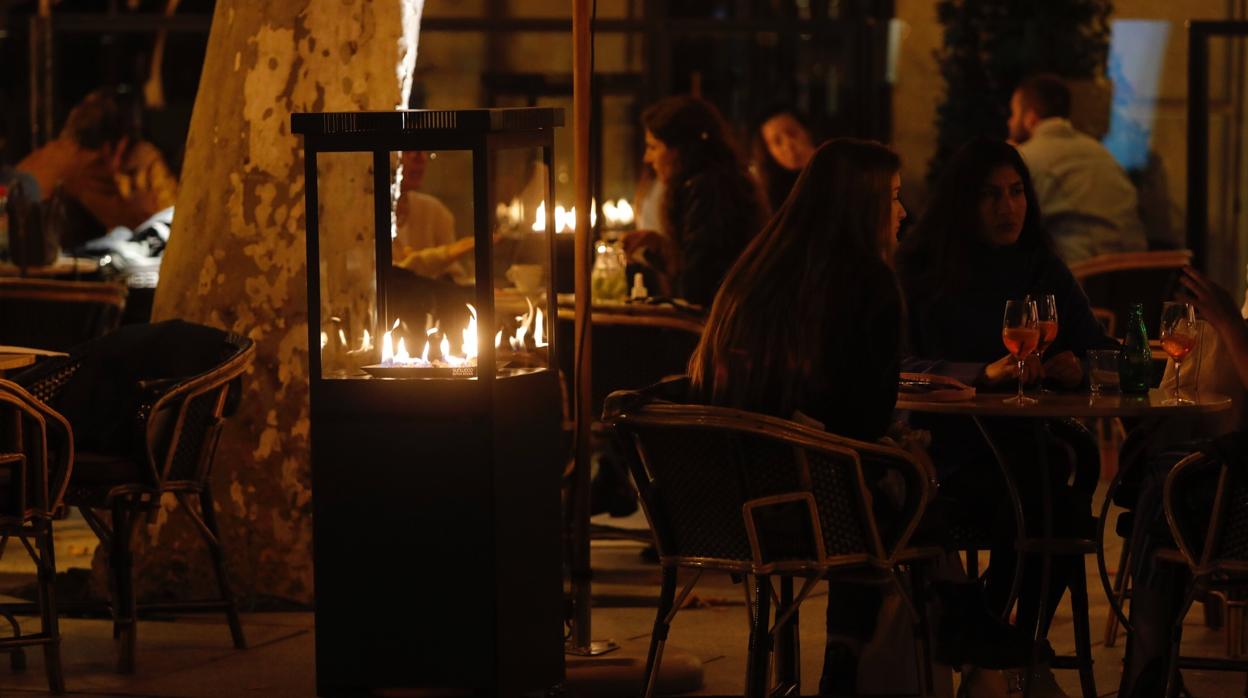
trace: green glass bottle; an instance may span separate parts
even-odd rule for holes
[[[1132,303],[1126,327],[1125,341],[1119,360],[1120,388],[1123,394],[1146,395],[1152,386],[1152,353],[1148,339],[1148,331],[1144,321],[1142,303]]]

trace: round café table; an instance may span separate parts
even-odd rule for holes
[[[7,371],[32,365],[35,360],[34,354],[10,353],[0,353],[0,377],[3,377]]]
[[[978,392],[970,399],[954,401],[931,401],[921,399],[921,395],[900,394],[896,409],[937,414],[963,415],[973,420],[996,458],[1015,512],[1016,524],[1016,567],[1006,613],[1016,600],[1021,584],[1022,565],[1026,552],[1040,553],[1042,562],[1038,622],[1033,634],[1036,640],[1040,640],[1051,578],[1051,556],[1055,554],[1096,552],[1103,586],[1110,592],[1102,545],[1097,544],[1103,538],[1104,520],[1109,498],[1121,478],[1121,468],[1111,485],[1098,525],[1098,541],[1055,539],[1052,534],[1051,481],[1046,477],[1041,478],[1042,538],[1028,537],[1018,492],[1002,450],[981,421],[985,418],[1016,418],[1030,420],[1037,445],[1035,451],[1040,468],[1047,469],[1047,450],[1044,446],[1044,418],[1063,418],[1123,417],[1156,420],[1197,417],[1230,409],[1233,403],[1229,397],[1212,393],[1184,394],[1191,402],[1183,404],[1167,404],[1170,395],[1154,388],[1148,395],[1093,395],[1086,393],[1050,393],[1039,396],[1035,404],[1020,406],[1004,403],[1012,394]],[[1084,695],[1096,695],[1089,678],[1081,671]],[[1126,620],[1111,598],[1111,606],[1125,625]]]

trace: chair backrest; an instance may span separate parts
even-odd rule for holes
[[[74,450],[72,429],[65,418],[15,383],[0,379],[0,457],[6,454],[19,457],[4,459],[6,485],[0,488],[8,494],[0,499],[0,518],[28,519],[32,516],[51,517],[60,506],[72,469]]]
[[[62,351],[104,335],[117,328],[122,317],[127,291],[125,286],[113,283],[0,277],[0,343]]]
[[[147,460],[156,483],[165,484],[172,482],[203,484],[208,478],[224,418],[234,411],[241,391],[241,377],[254,358],[255,350],[253,340],[234,334],[227,334],[223,341],[220,364],[200,374],[176,381],[162,381],[153,385],[140,406],[138,418],[143,425]]]
[[[168,481],[201,483],[207,478],[223,417],[232,412],[239,390],[240,377],[255,356],[254,344],[250,339],[211,328],[178,322],[144,326],[134,325],[77,348],[69,356],[49,358],[14,376],[32,395],[74,417],[81,450],[129,457],[141,467],[142,482],[136,484],[157,487]],[[193,348],[195,358],[163,363],[157,368],[150,368],[143,358],[153,351],[176,355]],[[146,381],[133,376],[160,376]],[[107,395],[99,394],[101,383]]]
[[[1103,309],[1113,314],[1115,321],[1111,324],[1120,332],[1125,331],[1130,304],[1136,302],[1144,303],[1145,320],[1153,337],[1158,333],[1157,323],[1164,301],[1171,299],[1177,289],[1179,270],[1191,262],[1192,254],[1190,250],[1164,250],[1103,255],[1070,265],[1070,270],[1086,292],[1094,309]]]
[[[593,351],[591,381],[593,413],[600,414],[605,397],[615,391],[640,389],[669,376],[686,373],[689,359],[700,337],[703,324],[701,318],[667,313],[613,312],[595,310],[593,314],[592,339]],[[559,333],[560,367],[566,377],[575,375],[575,342],[572,312],[563,308],[559,313],[556,329]]]
[[[775,571],[820,573],[834,567],[866,565],[889,568],[913,532],[930,494],[931,478],[917,461],[903,451],[847,439],[781,419],[727,408],[657,403],[623,409],[607,418],[618,434],[633,444],[639,458],[630,465],[662,559],[679,564],[766,574]],[[884,502],[870,490],[885,468],[900,475],[901,493],[898,502]],[[874,511],[882,506],[896,506],[895,515],[887,516],[890,530],[882,532]]]
[[[1197,452],[1185,458],[1173,467],[1167,478],[1163,492],[1163,506],[1171,533],[1189,567],[1198,574],[1222,571],[1248,574],[1248,478],[1241,465],[1222,460]],[[1192,515],[1192,502],[1203,502],[1211,492],[1213,502],[1207,514]],[[1196,495],[1196,490],[1205,490],[1204,494]]]

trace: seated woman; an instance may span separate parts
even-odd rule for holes
[[[1162,508],[1162,489],[1173,465],[1195,451],[1204,452],[1220,462],[1228,460],[1242,464],[1248,456],[1248,432],[1241,423],[1239,430],[1217,437],[1166,449],[1149,460],[1134,509],[1134,525],[1130,540],[1133,584],[1130,608],[1133,631],[1127,639],[1125,662],[1119,694],[1125,698],[1159,698],[1164,695],[1173,625],[1181,611],[1181,596],[1189,574],[1179,565],[1159,563],[1153,553],[1160,547],[1174,547]],[[1189,301],[1214,328],[1241,385],[1248,389],[1248,322],[1228,292],[1193,269],[1187,268],[1180,279]],[[1178,502],[1175,513],[1188,530],[1203,531],[1214,505],[1217,472],[1216,468],[1194,474],[1204,486],[1191,487],[1189,496]]]
[[[714,106],[700,98],[672,95],[647,108],[642,117],[646,140],[645,163],[651,166],[665,190],[662,212],[666,237],[650,231],[625,238],[625,248],[631,255],[638,247],[649,248],[663,258],[658,264],[666,273],[670,294],[703,306],[709,306],[726,272],[765,222],[766,204],[732,143],[728,127]]]
[[[772,211],[778,211],[789,194],[798,175],[815,151],[815,139],[804,117],[791,107],[779,105],[763,111],[755,122],[751,147],[751,166],[766,195]]]
[[[728,273],[712,307],[700,342],[691,360],[689,372],[695,399],[718,405],[742,408],[789,418],[799,411],[831,432],[861,440],[874,440],[886,435],[896,400],[902,328],[902,297],[889,263],[897,230],[906,213],[898,200],[900,160],[892,151],[876,143],[838,138],[818,149],[797,180],[791,196]],[[872,632],[882,593],[875,587],[838,584],[828,604],[828,646],[820,694],[848,695],[856,692],[857,657]]]
[[[921,220],[899,245],[897,270],[907,300],[909,352],[906,369],[950,375],[982,388],[1011,388],[1018,379],[1030,383],[1042,377],[1066,389],[1080,385],[1085,378],[1080,358],[1088,349],[1117,346],[1094,319],[1087,298],[1054,250],[1040,223],[1040,214],[1026,165],[1013,147],[999,140],[977,139],[964,146],[948,165]],[[941,481],[942,494],[964,501],[963,511],[983,513],[988,530],[1012,532],[1012,517],[983,503],[1004,501],[1003,493],[984,474],[995,458],[974,425],[967,418],[914,415],[912,423],[933,431],[932,455]],[[1031,295],[1054,294],[1061,328],[1045,362],[1028,361],[1022,377],[1000,338],[1005,302]],[[1038,523],[1040,481],[1035,463],[1037,446],[1032,429],[1013,420],[983,420],[1013,466],[1027,521]],[[1082,532],[1091,525],[1089,492],[1075,491],[1066,485],[1069,473],[1052,466],[1056,533]],[[1007,599],[1014,563],[1011,540],[993,549],[987,594],[999,609]],[[1025,628],[1034,628],[1038,617],[1039,574],[1026,574],[1019,602],[1019,624]],[[1077,559],[1054,558],[1052,594],[1045,608],[1051,614]],[[1066,447],[1050,443],[1051,464],[1063,463]]]

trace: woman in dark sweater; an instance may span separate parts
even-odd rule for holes
[[[1019,377],[1016,362],[1008,355],[1000,337],[1005,301],[1052,293],[1058,304],[1059,334],[1044,361],[1028,361],[1021,379],[1028,383],[1042,379],[1059,387],[1074,388],[1085,380],[1081,358],[1088,349],[1117,346],[1094,319],[1086,296],[1055,252],[1044,230],[1027,168],[1014,148],[1001,141],[977,139],[964,146],[949,164],[924,215],[901,243],[897,259],[898,274],[908,303],[909,354],[904,363],[906,369],[949,375],[984,389],[1013,389]],[[976,523],[1002,533],[1001,545],[993,548],[988,587],[989,601],[1002,606],[1008,594],[1015,559],[1010,542],[1014,522],[1002,503],[1006,495],[992,479],[994,455],[970,419],[914,414],[911,422],[933,432],[932,455],[940,477],[942,495],[963,503],[959,509],[983,519]],[[1033,428],[1015,419],[982,420],[1004,452],[1021,495],[1026,520],[1039,534],[1040,478]],[[1090,524],[1090,492],[1076,491],[1065,484],[1069,475],[1060,468],[1064,447],[1050,446],[1056,533],[1082,533]],[[1019,602],[1019,624],[1031,629],[1038,618],[1039,587],[1037,574],[1026,574]],[[1052,594],[1046,606],[1049,618],[1066,585],[1062,583],[1080,561],[1074,558],[1054,558]]]
[[[898,227],[905,213],[898,199],[900,161],[895,154],[880,144],[839,138],[822,146],[799,176],[791,196],[728,273],[712,307],[689,371],[694,400],[790,417],[797,411],[820,422],[827,431],[863,440],[878,440],[890,425],[896,399],[902,323],[901,295],[889,263]],[[820,693],[842,695],[855,693],[857,657],[874,626],[881,600],[879,588],[837,584],[828,599],[828,646]]]
[[[699,305],[709,306],[725,274],[766,220],[767,207],[756,184],[749,174],[732,141],[727,125],[714,106],[702,99],[683,95],[665,98],[646,109],[642,116],[646,141],[645,162],[652,167],[666,189],[663,211],[666,231],[670,237],[665,264],[671,278],[671,294]]]

